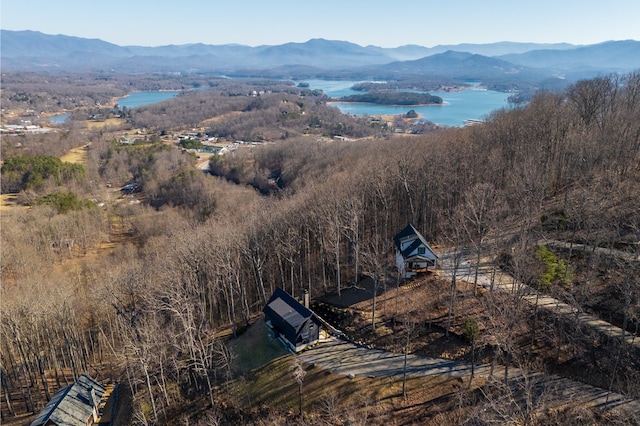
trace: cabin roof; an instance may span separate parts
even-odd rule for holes
[[[63,425],[86,424],[88,418],[92,415],[94,406],[97,406],[105,392],[105,388],[87,374],[82,374],[75,383],[57,391],[51,399],[40,412],[36,418],[31,424],[31,426],[37,426],[44,425],[50,422],[57,425]],[[93,396],[91,391],[93,388]]]

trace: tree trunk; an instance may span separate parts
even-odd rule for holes
[[[453,319],[454,315],[456,290],[456,269],[454,268],[453,276],[452,278],[451,285],[450,302],[447,322],[447,326],[445,332],[445,337],[449,338],[451,326]]]
[[[2,392],[5,396],[5,399],[10,416],[15,416],[16,414],[13,406],[11,397],[12,397],[9,385],[8,384],[8,379],[6,375],[6,371],[3,367],[0,371],[0,377]]]
[[[374,282],[373,294],[372,307],[372,330],[375,335],[375,320],[376,308],[377,290],[377,286],[378,284]]]
[[[471,375],[469,384],[469,388],[470,388],[474,377],[475,377],[475,339],[472,339],[471,344],[471,353],[472,357],[471,364]]]
[[[149,394],[151,404],[153,413],[153,421],[156,422],[158,418],[157,411],[155,403],[155,400],[153,395],[151,382],[147,367],[144,361],[145,360],[140,359],[140,361],[142,365],[145,376]]]
[[[337,290],[338,296],[341,296],[341,290],[340,257],[340,241],[339,230],[337,231],[335,248],[336,266],[336,280]]]
[[[402,391],[403,397],[406,397],[406,386],[407,368],[408,348],[409,350],[410,336],[411,334],[409,328],[408,330],[407,326],[405,322],[405,329],[407,336],[405,344],[404,352],[403,371],[403,376]]]
[[[228,283],[229,289],[229,307],[231,315],[232,329],[232,331],[233,337],[237,337],[236,315],[235,308],[233,285],[232,281],[229,278],[229,285]]]

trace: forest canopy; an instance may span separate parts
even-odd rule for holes
[[[340,101],[347,102],[357,102],[370,103],[384,105],[438,105],[443,103],[443,99],[441,97],[425,93],[398,91],[373,91],[365,94],[358,94],[345,96],[340,98]]]
[[[256,404],[246,389],[254,387],[254,373],[243,374],[230,344],[256,321],[268,297],[278,286],[297,297],[307,292],[313,301],[338,295],[369,277],[385,289],[410,290],[421,286],[405,286],[395,267],[394,235],[411,222],[440,253],[472,253],[477,261],[464,264],[467,282],[430,274],[429,290],[444,283],[441,295],[369,308],[366,318],[352,327],[357,333],[378,326],[372,338],[388,335],[396,350],[466,360],[474,344],[484,364],[515,366],[531,377],[549,372],[640,399],[640,357],[635,347],[579,326],[573,314],[564,316],[529,305],[526,290],[507,292],[472,284],[474,268],[487,261],[496,276],[511,274],[519,282],[536,287],[569,304],[575,312],[590,312],[637,337],[640,324],[639,263],[610,255],[619,252],[638,259],[640,233],[640,72],[581,81],[562,92],[539,91],[528,103],[494,112],[485,122],[473,127],[437,129],[420,135],[383,133],[368,120],[347,116],[326,105],[327,97],[289,86],[227,86],[186,93],[168,102],[127,111],[118,128],[77,126],[61,135],[3,137],[2,192],[36,192],[32,207],[3,211],[0,272],[3,293],[0,348],[3,392],[15,402],[8,416],[37,411],[65,381],[89,369],[121,382],[129,395],[128,414],[132,424],[204,424],[272,421],[286,425],[289,412],[277,404]],[[512,388],[492,379],[466,393],[456,378],[450,405],[416,404],[427,421],[446,423],[484,421],[542,424],[550,413],[533,392],[525,407],[509,404]],[[194,131],[212,138],[259,140],[265,143],[242,143],[200,162],[180,147],[176,135]],[[328,396],[309,406],[308,422],[329,424],[351,408]],[[84,147],[83,165],[66,163],[53,155],[70,141]],[[384,425],[388,409],[371,410],[371,399],[356,402],[365,422]],[[452,312],[426,321],[418,307],[397,313],[412,302]],[[122,145],[118,138],[135,127],[150,137],[139,145]],[[331,308],[337,318],[360,318],[356,309]],[[471,300],[480,307],[472,316],[462,307]],[[567,244],[564,250],[552,248],[551,241]]]

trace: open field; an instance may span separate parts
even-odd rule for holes
[[[201,126],[206,127],[206,126],[210,126],[217,123],[222,122],[227,119],[230,118],[236,117],[241,115],[244,113],[241,111],[232,111],[222,114],[218,115],[218,116],[206,119],[201,122]]]
[[[83,145],[85,146],[75,148],[70,151],[64,155],[59,158],[64,162],[80,164],[84,163],[86,161],[87,151],[85,147],[88,145]]]
[[[126,122],[119,118],[110,118],[103,121],[97,121],[87,120],[86,123],[89,130],[99,129],[108,126],[118,127]]]

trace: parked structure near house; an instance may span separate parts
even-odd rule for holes
[[[435,268],[437,263],[437,257],[423,236],[414,228],[412,224],[408,224],[405,228],[398,233],[394,238],[394,242],[396,247],[396,263],[401,275],[405,278],[410,278],[414,276],[418,273],[425,272],[430,268]]]
[[[111,425],[116,407],[116,394],[113,384],[106,387],[102,385],[87,374],[82,374],[75,383],[57,391],[31,424],[31,426],[94,425]]]
[[[276,338],[280,339],[286,347],[295,352],[302,350],[308,346],[318,342],[320,331],[320,320],[308,307],[308,298],[305,296],[305,306],[303,305],[282,289],[276,288],[273,294],[267,302],[263,310],[265,317],[265,322],[267,326]]]

